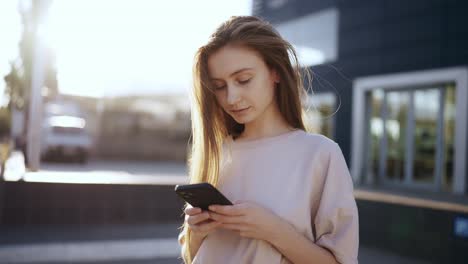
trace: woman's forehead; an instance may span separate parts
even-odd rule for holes
[[[258,68],[262,66],[263,62],[259,55],[255,52],[249,49],[241,47],[235,46],[225,46],[208,57],[208,70],[211,78],[216,79],[225,79],[231,77],[231,75],[246,69],[246,70],[241,72],[253,71],[258,70]]]

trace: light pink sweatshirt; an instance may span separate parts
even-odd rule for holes
[[[358,212],[353,193],[353,182],[340,148],[335,142],[321,135],[308,133],[302,130],[297,130],[276,136],[248,141],[235,141],[230,137],[226,138],[223,148],[223,156],[218,189],[231,201],[241,200],[254,202],[269,209],[294,226],[296,230],[318,245],[329,249],[340,263],[358,263],[357,259],[359,243]],[[241,237],[237,233],[223,229],[217,229],[204,239],[194,259],[193,264],[246,263],[274,264],[291,263],[279,251],[266,241]]]

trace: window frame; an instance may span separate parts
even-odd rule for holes
[[[354,181],[369,184],[375,184],[376,178],[371,174],[367,173],[367,167],[364,163],[367,157],[366,122],[370,109],[366,109],[367,103],[366,94],[376,89],[380,89],[386,92],[396,90],[401,90],[410,87],[410,90],[415,90],[422,86],[432,87],[441,83],[454,83],[456,96],[455,130],[454,169],[452,192],[455,194],[465,194],[466,186],[466,172],[467,139],[468,135],[467,131],[468,115],[468,67],[452,67],[450,68],[425,70],[401,73],[371,76],[356,78],[353,82],[353,93],[352,112],[351,173]],[[414,185],[403,183],[400,186],[416,187]],[[441,161],[435,160],[436,163]]]

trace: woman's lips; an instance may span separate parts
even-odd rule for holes
[[[250,107],[246,107],[248,108],[244,108],[239,110],[232,110],[233,113],[239,114],[244,113],[249,109],[250,109]]]

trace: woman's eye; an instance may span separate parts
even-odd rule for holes
[[[245,80],[240,80],[239,83],[242,84],[246,84],[252,79],[249,79]]]
[[[216,86],[215,89],[217,90],[221,90],[225,88],[227,86],[224,85],[222,86]]]

